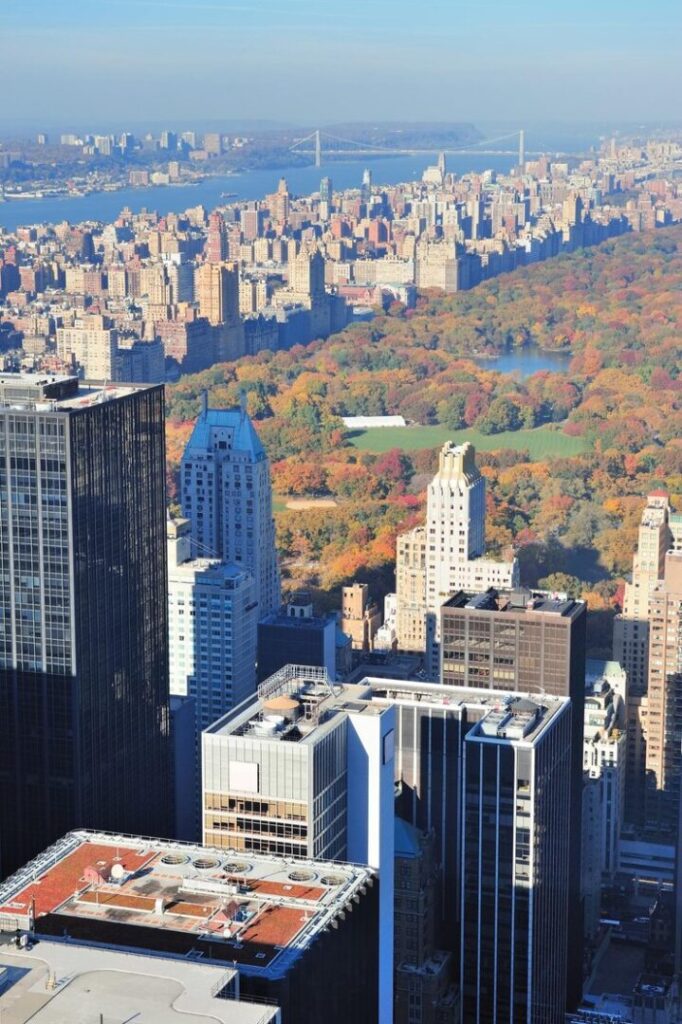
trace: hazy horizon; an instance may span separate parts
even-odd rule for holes
[[[11,108],[0,119],[0,126],[115,124],[266,121],[292,125],[344,121],[539,122],[679,122],[679,98],[682,93],[682,6],[675,0],[653,0],[644,17],[640,5],[605,0],[598,6],[578,0],[568,9],[550,10],[539,0],[464,2],[455,6],[450,0],[432,0],[417,8],[403,0],[353,0],[321,6],[310,0],[109,0],[63,0],[58,6],[47,0],[0,0],[5,75],[14,83]]]

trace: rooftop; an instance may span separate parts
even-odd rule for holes
[[[148,385],[83,381],[74,376],[48,374],[0,373],[0,408],[27,409],[38,412],[74,411],[107,401],[123,397],[153,385]]]
[[[230,450],[249,453],[254,459],[259,461],[266,458],[266,454],[251,420],[245,411],[241,408],[226,410],[204,408],[198,418],[185,450],[185,458],[203,452],[208,453],[212,451],[212,430],[224,428],[232,432]]]
[[[492,710],[475,725],[469,736],[488,740],[501,741],[532,742],[539,737],[548,723],[568,702],[545,701],[541,702],[535,699],[510,695],[504,704],[501,703],[499,708]]]
[[[371,715],[381,714],[393,703],[411,703],[473,711],[500,738],[533,741],[550,719],[569,703],[568,698],[508,693],[468,687],[457,687],[367,676],[357,683],[332,684],[323,668],[289,665],[281,669],[259,686],[256,698],[250,698],[224,716],[204,731],[204,736],[247,737],[251,740],[304,743],[314,741],[317,732],[345,713]]]
[[[242,973],[279,975],[310,944],[321,929],[332,923],[343,907],[373,884],[373,874],[368,868],[214,850],[210,848],[150,839],[78,831],[71,833],[0,885],[0,920],[7,929],[32,927],[36,935],[70,936],[71,942],[95,942],[182,957],[203,954],[215,961],[236,965]]]
[[[87,1024],[100,1020],[100,1012],[106,1021],[143,1021],[147,1024],[243,1024],[262,1024],[277,1019],[277,1008],[259,1003],[216,997],[235,977],[234,969],[225,965],[186,961],[169,963],[161,958],[97,947],[90,948],[42,939],[31,948],[19,949],[8,939],[0,943],[0,1018],[4,1024]]]
[[[584,601],[570,599],[565,593],[534,590],[523,588],[505,591],[499,591],[491,587],[486,592],[476,594],[459,591],[443,603],[443,608],[460,608],[480,612],[509,612],[515,614],[544,614],[560,616],[566,618],[574,618],[585,608]]]

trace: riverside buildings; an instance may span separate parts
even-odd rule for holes
[[[0,714],[4,738],[0,748],[0,875],[11,872],[68,829],[80,825],[134,832],[170,832],[172,804],[169,739],[166,584],[164,407],[162,387],[106,386],[82,383],[75,377],[0,375]]]
[[[110,327],[132,343],[143,342],[145,359],[151,363],[150,345],[163,350],[172,371],[204,368],[217,360],[310,341],[346,326],[352,304],[407,301],[415,284],[452,291],[470,288],[501,273],[621,234],[674,223],[682,218],[682,204],[673,180],[682,152],[677,145],[652,141],[634,150],[626,146],[573,166],[571,161],[540,158],[505,174],[489,171],[457,177],[438,167],[425,179],[382,188],[369,178],[358,188],[334,193],[327,178],[313,195],[294,196],[284,181],[274,194],[249,202],[228,202],[212,213],[201,206],[166,215],[123,209],[113,224],[38,226],[0,233],[0,300],[3,319],[16,330],[16,341],[4,359],[8,366],[65,369],[64,358],[77,358],[82,347],[71,342],[55,352],[58,331],[71,329],[75,319],[110,318]],[[209,153],[183,140],[180,150],[167,152],[164,171],[131,170],[135,185],[194,176],[193,163]],[[110,340],[102,335],[87,359],[102,363],[108,358]],[[624,205],[611,199],[636,192]],[[140,373],[150,372],[143,359],[135,364]],[[33,328],[37,318],[44,322],[39,333]],[[94,374],[79,364],[86,377]]]

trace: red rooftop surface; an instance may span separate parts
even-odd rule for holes
[[[113,861],[119,861],[127,872],[138,871],[156,855],[152,852],[139,853],[139,849],[119,847],[114,850],[109,846],[86,842],[47,870],[12,899],[11,904],[0,905],[0,914],[11,915],[19,911],[29,909],[33,898],[35,901],[35,915],[50,913],[75,893],[89,884],[85,877],[88,868],[111,867],[113,853],[117,854]]]
[[[182,956],[195,955],[242,966],[252,972],[277,971],[281,955],[300,954],[346,905],[374,885],[373,871],[360,866],[325,863],[232,851],[140,838],[138,846],[130,836],[119,846],[119,837],[99,833],[73,832],[0,886],[0,913],[39,936],[69,936],[72,942],[92,942]]]

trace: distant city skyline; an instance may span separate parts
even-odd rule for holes
[[[404,0],[375,0],[369,5],[356,0],[320,6],[311,0],[198,0],[66,0],[58,5],[41,0],[26,4],[0,0],[7,73],[17,84],[11,110],[1,116],[0,123],[108,120],[249,119],[328,122],[335,119],[430,119],[475,121],[485,119],[644,120],[677,118],[682,78],[679,50],[682,39],[682,8],[672,0],[655,0],[643,19],[634,5],[605,0],[596,8],[584,0],[554,12],[538,0],[453,5],[447,0],[433,0],[417,11]],[[201,74],[186,74],[193,62]],[[366,106],[370,82],[372,105]]]

